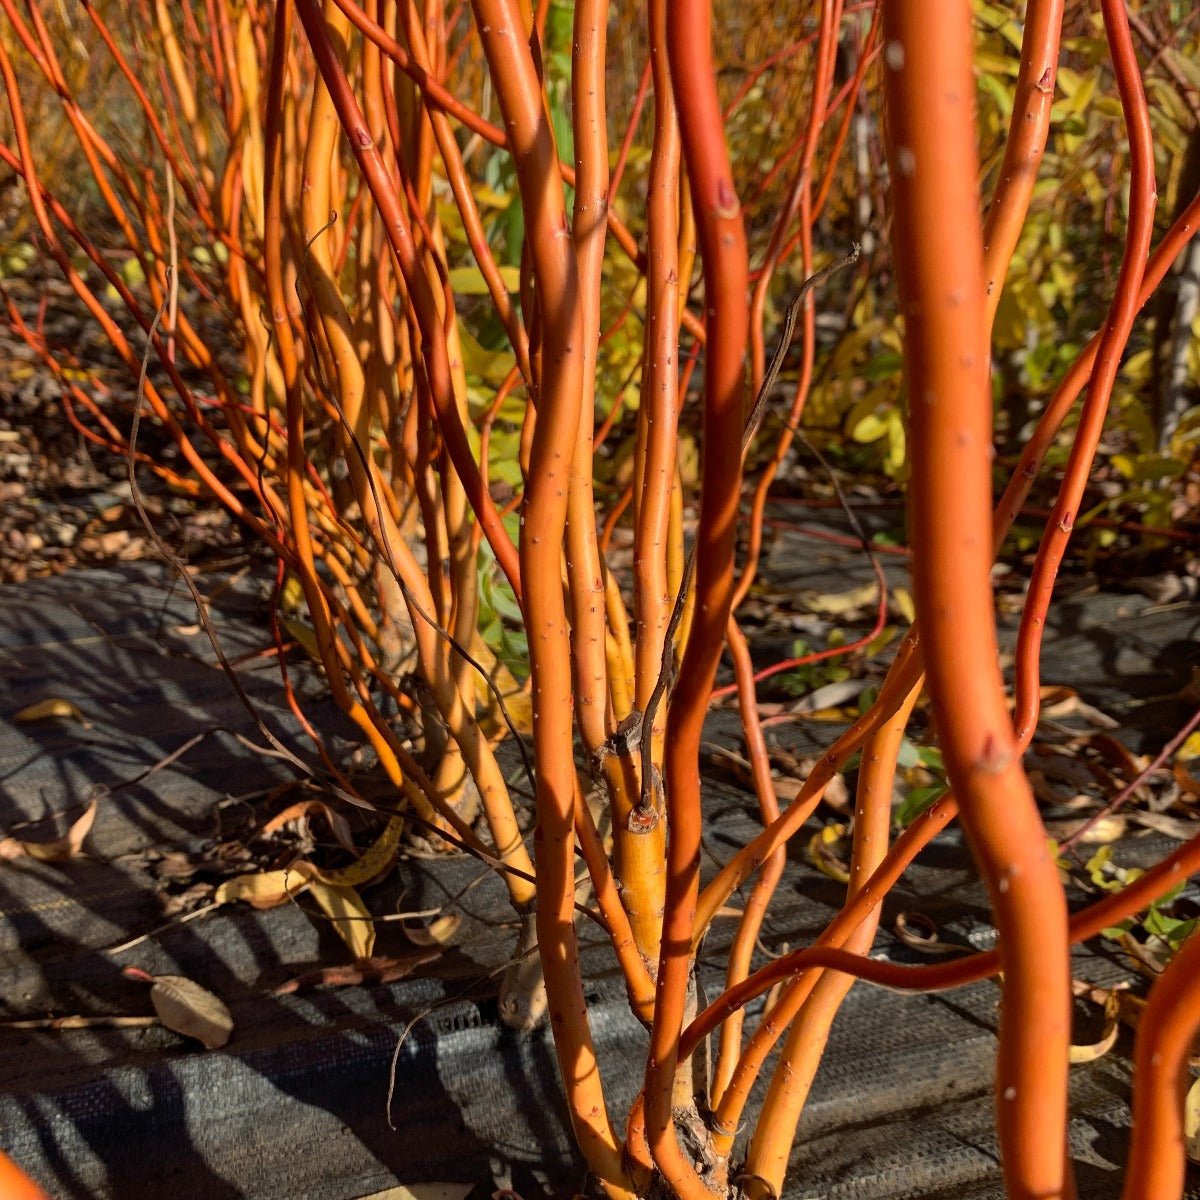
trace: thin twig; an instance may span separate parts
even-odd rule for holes
[[[1107,804],[1082,824],[1067,838],[1059,844],[1060,852],[1072,848],[1098,823],[1118,811],[1136,792],[1148,778],[1172,756],[1200,724],[1200,709],[1198,709],[1181,729],[1171,738],[1157,755]]]
[[[640,745],[641,773],[641,791],[638,807],[629,816],[639,829],[651,827],[655,819],[654,786],[652,758],[653,727],[658,708],[672,683],[674,671],[675,637],[679,629],[695,575],[697,544],[693,541],[664,638],[660,671],[644,711],[626,734],[637,733]],[[781,337],[744,426],[741,447],[743,461],[769,403],[771,393],[790,348],[800,311],[812,290],[837,272],[857,262],[860,252],[859,243],[853,243],[850,252],[806,278],[786,312]]]
[[[440,637],[445,640],[482,679],[496,703],[502,718],[517,747],[530,786],[535,788],[533,767],[527,749],[512,718],[499,687],[484,667],[457,638],[421,605],[399,572],[390,539],[384,533],[382,515],[384,511],[375,480],[371,462],[355,430],[346,416],[335,390],[321,379],[326,394],[360,462],[378,517],[374,533],[378,544],[382,550],[388,568],[408,605]],[[319,377],[322,373],[322,366],[318,355],[315,366]],[[296,283],[297,296],[302,300],[299,277]],[[328,225],[310,239],[309,247]],[[307,277],[307,257],[302,272]]]

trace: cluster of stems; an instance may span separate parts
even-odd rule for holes
[[[1124,2],[1100,2],[1128,145],[1128,217],[1121,268],[1104,322],[1046,406],[997,505],[992,494],[991,328],[1049,138],[1066,0],[1028,0],[1006,148],[989,197],[981,197],[971,4],[952,0],[932,22],[926,0],[817,0],[732,97],[718,85],[711,0],[649,0],[636,15],[645,64],[623,137],[615,136],[605,90],[614,17],[607,0],[574,0],[568,51],[550,54],[548,29],[567,10],[515,0],[130,0],[127,20],[97,0],[76,0],[76,30],[122,79],[127,110],[121,138],[85,104],[46,0],[0,0],[0,68],[11,119],[0,161],[23,180],[36,239],[117,354],[139,415],[156,423],[178,450],[169,462],[138,449],[106,379],[5,301],[8,320],[60,381],[67,413],[81,435],[184,494],[215,498],[275,557],[276,603],[303,598],[305,646],[394,789],[393,818],[484,857],[500,871],[540,971],[517,970],[505,996],[515,1024],[548,1010],[578,1148],[607,1196],[783,1196],[791,1145],[835,1015],[855,978],[920,991],[1003,975],[996,1077],[997,1128],[1007,1194],[1025,1200],[1074,1195],[1066,1144],[1071,944],[1141,909],[1200,867],[1200,844],[1189,842],[1122,892],[1072,916],[1021,760],[1038,721],[1040,648],[1048,606],[1093,461],[1122,353],[1140,310],[1196,231],[1196,199],[1152,249],[1156,196],[1149,112]],[[908,493],[917,614],[870,708],[827,749],[787,806],[780,806],[755,696],[756,675],[737,612],[757,577],[769,489],[790,452],[816,375],[818,287],[790,315],[799,346],[784,395],[767,355],[773,282],[808,278],[847,249],[863,211],[888,217],[886,255],[899,284],[911,468]],[[958,819],[991,902],[999,950],[932,967],[904,967],[869,958],[884,898],[916,853]],[[1184,1157],[1179,1090],[1200,1005],[1194,941],[1166,969],[1139,1024],[1128,1198],[1181,1195]],[[793,838],[854,755],[860,755],[846,905],[816,941],[754,970],[754,951]],[[722,653],[730,656],[763,829],[701,887],[701,735]],[[576,926],[581,906],[610,938],[634,1014],[649,1030],[644,1085],[629,1113],[611,1112],[585,1004]],[[1020,633],[1013,709],[998,665],[991,563],[1081,395],[1060,491],[1036,557]],[[893,782],[908,722],[926,689],[952,790],[891,842]],[[734,114],[785,66],[804,85],[769,170],[728,145]],[[93,193],[55,194],[35,151],[27,117],[30,76],[58,100]],[[526,669],[512,672],[481,634],[481,577],[510,589],[529,645]],[[734,893],[742,897],[721,995],[699,1008],[696,950]],[[286,695],[331,780],[348,795],[356,786],[304,713],[285,665],[295,626],[277,615],[273,631]],[[629,332],[642,317],[635,405],[605,391],[604,345]],[[499,748],[531,710],[534,838]],[[600,445],[625,432],[632,465],[616,482],[597,475]],[[875,136],[886,151],[886,183],[861,175],[860,138]],[[491,458],[501,432],[515,449],[520,485],[501,482]],[[501,200],[522,218],[506,262],[494,239]],[[630,152],[643,120],[653,128],[644,172],[634,173]],[[684,469],[687,431],[702,448],[698,480]],[[771,442],[753,454],[763,399],[770,407]],[[749,227],[744,203],[769,191],[773,205]],[[614,567],[617,534],[632,546],[632,572]],[[716,1041],[711,1074],[692,1070],[707,1040]],[[480,392],[481,356],[504,365]],[[766,1078],[762,1108],[748,1112],[752,1088]],[[745,1006],[767,994],[753,1029]]]

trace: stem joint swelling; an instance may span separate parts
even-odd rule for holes
[[[612,755],[632,762],[636,760],[642,773],[642,780],[638,801],[631,809],[626,820],[626,827],[631,834],[648,834],[656,828],[661,818],[665,797],[661,771],[649,756],[651,741],[646,732],[650,728],[644,712],[634,709],[618,725],[613,734],[603,742],[592,758],[594,775],[601,776],[604,757]],[[668,693],[677,671],[671,663],[666,678],[666,689]]]

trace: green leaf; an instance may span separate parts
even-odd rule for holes
[[[902,827],[906,827],[949,791],[948,786],[942,782],[935,784],[911,789],[906,797],[896,809],[895,820]]]

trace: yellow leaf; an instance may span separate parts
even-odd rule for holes
[[[512,351],[490,351],[484,348],[465,326],[459,325],[460,348],[463,365],[468,374],[476,376],[486,383],[498,387],[506,377],[515,361]]]
[[[132,290],[145,282],[146,278],[140,262],[135,258],[129,258],[122,263],[119,272],[126,285]]]
[[[886,414],[880,414],[872,412],[861,416],[848,431],[854,440],[863,443],[873,442],[887,435],[888,431],[888,424]]]
[[[905,465],[906,457],[906,431],[904,421],[898,408],[893,407],[887,413],[886,424],[887,450],[884,461],[884,468],[892,477],[899,477]]]
[[[1187,761],[1200,758],[1200,730],[1191,734],[1185,741],[1179,750],[1177,756],[1180,760]]]
[[[353,863],[341,869],[320,871],[306,863],[307,869],[321,882],[336,887],[353,887],[371,882],[389,870],[396,857],[400,838],[404,828],[404,817],[392,816],[376,841]]]
[[[911,594],[907,588],[897,587],[890,592],[892,607],[910,624],[914,623],[916,619],[915,603]]]
[[[295,612],[301,610],[305,604],[303,587],[298,577],[290,573],[286,577],[281,588],[278,602],[281,610],[287,613]]]
[[[310,895],[330,918],[334,928],[357,960],[371,957],[375,939],[374,926],[369,913],[359,895],[352,887],[332,885],[318,878],[311,883]]]
[[[1081,114],[1088,106],[1094,97],[1097,86],[1097,74],[1093,72],[1082,79],[1074,92],[1070,97],[1067,106],[1068,111],[1075,114]]]
[[[317,663],[323,662],[313,628],[301,622],[285,616],[282,623],[293,640]]]
[[[481,673],[475,672],[475,688],[477,698],[488,710],[483,722],[489,737],[507,733],[507,727],[496,710],[496,698],[489,684],[489,679],[504,700],[509,718],[519,733],[530,733],[532,729],[532,699],[530,693],[522,687],[476,631],[472,637],[471,652],[488,674],[486,680]]]
[[[81,853],[82,845],[94,822],[97,806],[96,801],[92,800],[63,836],[47,842],[28,842],[9,837],[0,839],[0,861],[9,861],[23,857],[45,862],[62,862],[76,857]]]
[[[1153,351],[1148,348],[1137,351],[1129,356],[1121,366],[1121,375],[1133,385],[1149,385],[1153,372]]]
[[[449,943],[461,925],[461,916],[456,913],[446,913],[423,926],[404,924],[405,935],[416,945],[423,946],[445,945]]]
[[[482,183],[475,183],[472,190],[479,205],[500,208],[507,208],[513,197],[509,194],[502,193]]]
[[[1187,1158],[1194,1163],[1200,1163],[1200,1078],[1193,1081],[1186,1095],[1184,1109],[1184,1122]]]
[[[835,848],[845,837],[847,831],[845,824],[835,823],[826,826],[810,838],[807,849],[807,855],[809,862],[825,875],[841,883],[849,883],[850,877],[844,864],[835,852]]]
[[[1112,466],[1123,476],[1127,479],[1132,479],[1136,472],[1136,464],[1135,459],[1130,455],[1121,453],[1119,454],[1114,454],[1111,459]]]
[[[83,724],[87,724],[82,712],[73,702],[60,698],[50,698],[31,705],[19,711],[13,719],[19,723],[27,723],[56,718],[68,718],[77,720]]]
[[[259,909],[269,909],[283,904],[310,886],[310,866],[305,863],[297,863],[290,868],[264,872],[243,874],[227,880],[217,887],[213,896],[213,902],[219,905],[236,901],[244,901]]]
[[[812,611],[838,616],[843,616],[849,613],[856,612],[877,602],[878,588],[876,582],[871,582],[846,592],[838,593],[819,593],[807,590],[801,593],[801,599]]]

